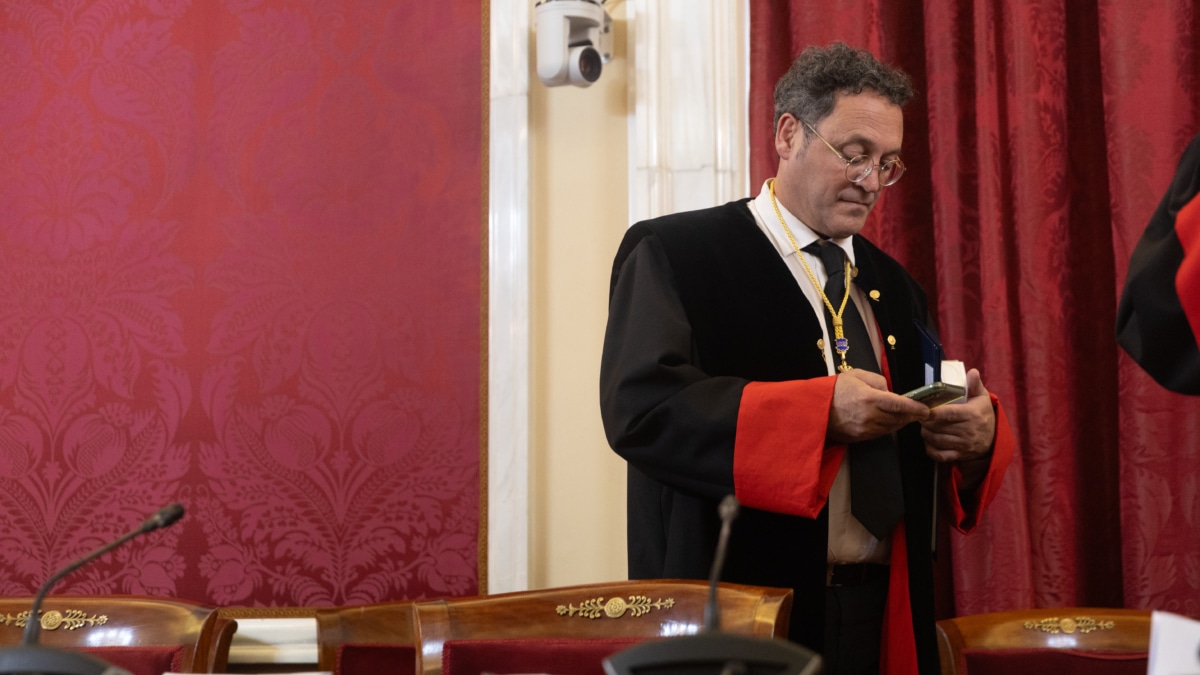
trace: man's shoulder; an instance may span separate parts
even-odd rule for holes
[[[675,213],[641,221],[633,225],[629,230],[641,232],[643,236],[652,233],[670,235],[682,233],[693,236],[707,229],[723,227],[733,223],[753,223],[753,218],[747,205],[751,199],[747,198],[712,207]]]
[[[749,199],[743,199],[712,207],[675,213],[637,222],[626,231],[615,262],[618,268],[627,256],[644,241],[653,240],[669,254],[686,250],[693,251],[696,247],[707,248],[718,247],[731,239],[744,239],[747,232],[757,231],[757,226],[747,206]]]
[[[747,205],[750,199],[743,199],[713,207],[670,214],[636,223],[627,230],[614,262],[613,283],[625,261],[637,248],[649,245],[660,251],[664,258],[677,274],[694,268],[711,270],[714,262],[726,260],[740,253],[761,257],[764,245],[769,247]]]

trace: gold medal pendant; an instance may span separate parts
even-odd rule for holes
[[[840,358],[841,362],[837,368],[839,372],[846,372],[853,369],[853,366],[849,365],[846,358],[847,353],[849,349],[848,342],[844,335],[842,320],[840,314],[833,317],[833,321],[835,333],[834,343],[836,351]]]

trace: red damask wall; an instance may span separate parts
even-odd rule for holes
[[[175,528],[149,535],[67,578],[55,592],[164,594],[224,605],[326,605],[476,592],[478,585],[483,194],[483,16],[480,0],[30,0],[0,4],[0,567],[0,595],[31,594],[53,570],[134,526],[163,504],[180,500],[188,514]]]

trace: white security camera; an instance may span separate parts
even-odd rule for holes
[[[611,18],[599,0],[542,0],[535,6],[537,39],[536,46],[537,69],[539,78],[546,86],[572,85],[587,87],[600,78],[602,64],[612,59],[612,35]]]

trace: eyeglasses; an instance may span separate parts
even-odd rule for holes
[[[810,130],[842,161],[846,164],[845,174],[847,179],[856,184],[860,183],[870,175],[873,170],[878,169],[879,182],[881,186],[889,186],[895,184],[905,172],[905,166],[899,157],[895,157],[877,165],[872,163],[870,156],[864,154],[848,158],[825,139],[808,122],[803,123]]]

